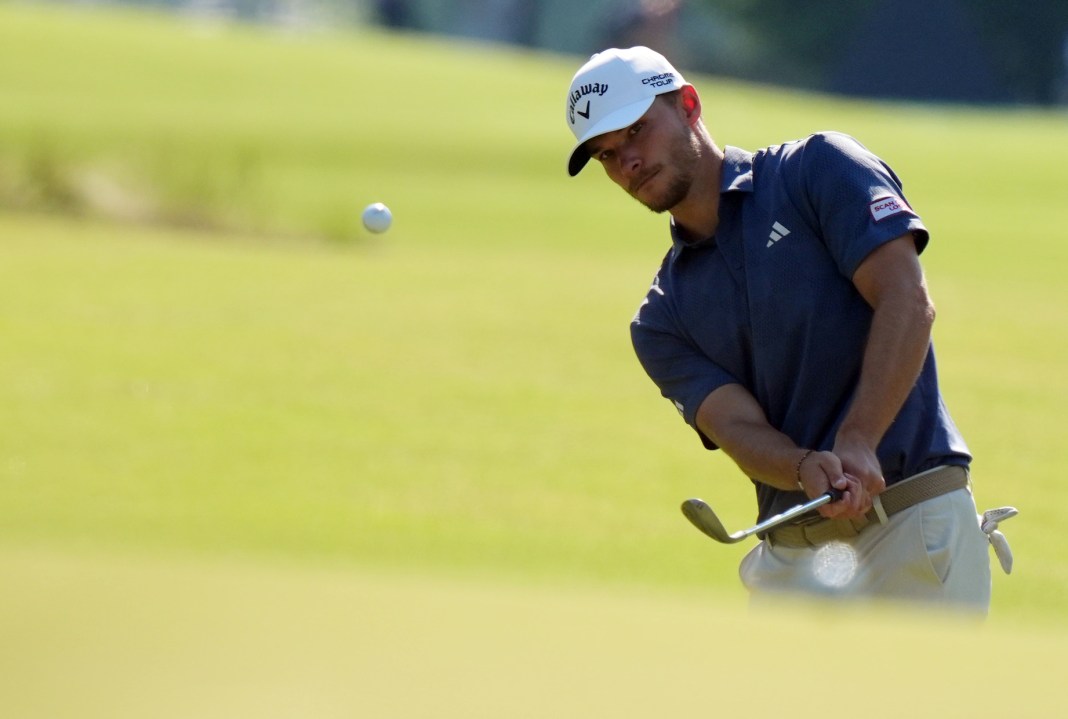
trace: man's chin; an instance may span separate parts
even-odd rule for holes
[[[668,206],[663,203],[657,203],[649,201],[639,200],[646,208],[655,213],[661,214],[670,210],[675,205]]]
[[[677,206],[686,198],[689,188],[689,184],[682,182],[676,182],[665,192],[644,197],[633,195],[637,200],[651,211],[658,214],[666,212]]]
[[[655,176],[650,178],[634,190],[628,192],[633,198],[653,212],[658,213],[666,212],[670,207],[665,206],[666,199],[661,193],[657,193],[653,186],[657,178]]]

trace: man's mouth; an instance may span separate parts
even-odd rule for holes
[[[630,190],[631,194],[637,193],[640,189],[643,186],[653,177],[659,173],[659,168],[658,168],[640,177],[631,183]]]

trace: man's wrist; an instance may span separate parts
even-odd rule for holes
[[[880,441],[874,432],[867,432],[859,428],[848,428],[843,426],[836,435],[835,440],[835,448],[843,447],[864,448],[874,452]]]
[[[795,471],[795,479],[798,490],[802,492],[806,491],[802,481],[801,472],[801,468],[805,461],[815,450],[811,449],[808,449],[803,451],[796,464]]]

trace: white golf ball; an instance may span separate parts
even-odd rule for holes
[[[368,206],[363,210],[362,217],[362,221],[365,228],[372,233],[382,233],[388,230],[392,222],[392,216],[391,212],[387,206],[380,202],[376,202]]]

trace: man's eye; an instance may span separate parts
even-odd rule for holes
[[[643,127],[643,123],[639,122],[640,123],[636,123],[630,127],[629,132],[630,135],[634,135],[638,134]]]
[[[599,153],[598,156],[599,161],[603,162],[611,158],[613,154],[611,150],[604,150]]]

